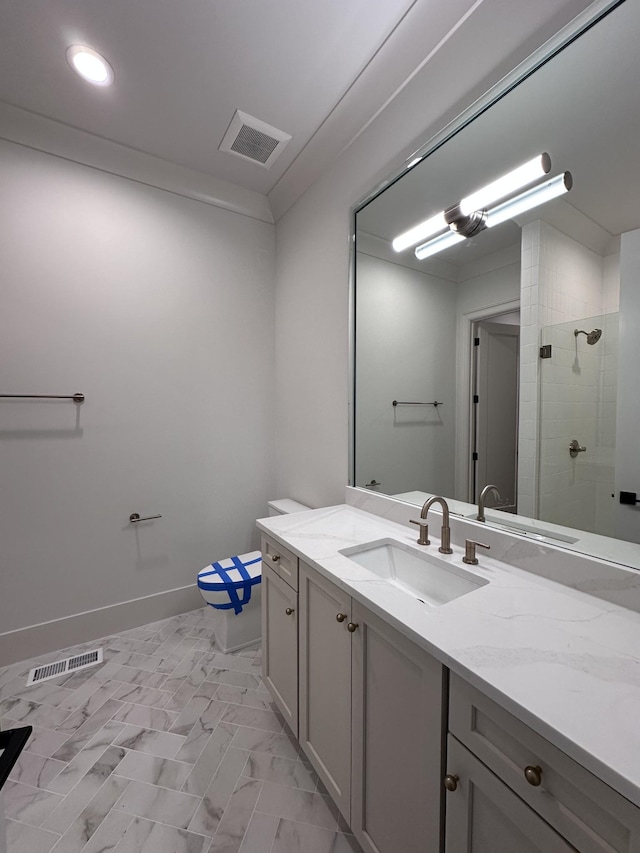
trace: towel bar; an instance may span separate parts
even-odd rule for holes
[[[81,393],[77,393],[72,395],[46,395],[24,394],[0,394],[0,398],[42,399],[65,399],[72,400],[77,404],[82,404],[85,400],[85,395]]]
[[[422,402],[400,401],[395,400],[391,402],[394,407],[406,405],[407,406],[430,406],[437,407],[443,405],[443,403],[438,401],[428,402]]]

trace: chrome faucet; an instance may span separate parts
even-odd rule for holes
[[[410,522],[420,526],[420,535],[418,540],[418,544],[425,545],[431,544],[428,535],[428,524],[426,520],[428,512],[434,503],[439,503],[442,508],[441,544],[438,550],[442,553],[447,554],[453,553],[450,542],[449,509],[445,498],[438,496],[433,496],[426,501],[423,506],[420,515],[420,520],[410,520]]]
[[[486,521],[484,513],[484,503],[488,495],[493,492],[498,501],[503,501],[502,497],[498,489],[495,485],[489,484],[482,489],[478,504],[478,512],[476,519],[481,522],[485,522]]]

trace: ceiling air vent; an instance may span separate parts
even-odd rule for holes
[[[74,672],[103,662],[103,651],[102,648],[31,669],[28,676],[27,682],[27,686],[51,679],[67,673]]]
[[[219,150],[229,152],[266,168],[270,167],[292,137],[285,133],[247,114],[237,110],[220,145]]]

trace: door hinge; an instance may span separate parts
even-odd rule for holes
[[[539,355],[541,359],[552,358],[552,344],[547,344],[549,345],[544,345],[540,347]]]
[[[480,339],[479,337],[475,337],[474,340],[474,346],[479,346],[480,344]]]
[[[473,402],[474,404],[478,404],[479,402],[479,395],[475,394],[473,396]]]
[[[473,452],[472,455],[472,460],[474,461],[478,461],[478,454],[477,452]]]

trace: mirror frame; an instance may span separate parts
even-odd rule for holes
[[[402,163],[350,208],[349,307],[349,394],[348,485],[353,486],[366,494],[372,494],[368,489],[355,486],[355,430],[356,366],[355,362],[356,286],[356,217],[358,212],[460,132],[544,65],[597,24],[611,12],[628,0],[596,0],[592,4],[524,60],[436,134],[403,159]],[[588,551],[571,548],[572,553],[580,553],[614,562],[610,557],[599,557]],[[380,496],[402,503],[401,499],[375,492]],[[553,545],[562,548],[562,543],[554,540]],[[640,570],[640,555],[636,567]],[[496,524],[492,529],[501,530]]]

